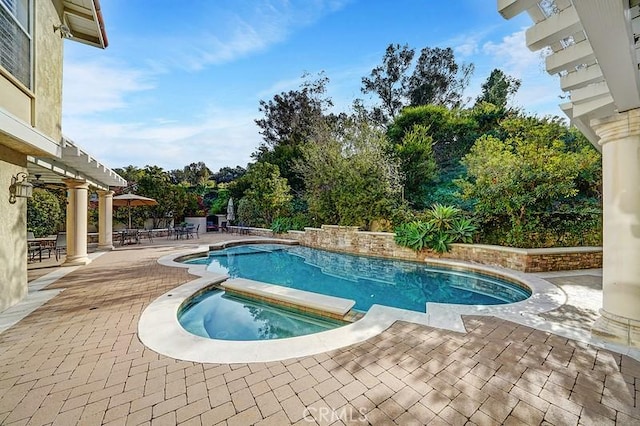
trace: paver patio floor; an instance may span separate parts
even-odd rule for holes
[[[202,364],[171,359],[145,348],[137,338],[137,321],[142,311],[154,298],[192,278],[182,269],[160,266],[155,260],[176,248],[158,244],[112,250],[47,287],[65,290],[0,336],[0,425],[146,424],[227,425],[342,424],[456,424],[558,424],[640,424],[639,391],[640,363],[631,358],[492,317],[465,317],[466,335],[399,321],[380,335],[366,342],[315,356],[262,364]]]

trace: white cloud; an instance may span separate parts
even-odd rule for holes
[[[148,165],[156,165],[168,170],[180,168],[193,162],[203,161],[214,171],[224,166],[237,165],[245,166],[250,160],[250,153],[256,150],[261,140],[253,120],[254,112],[223,110],[213,107],[206,114],[187,123],[161,123],[154,119],[149,122],[110,122],[95,118],[70,118],[65,124],[65,133],[93,155],[112,168],[130,165],[141,167]]]
[[[127,97],[132,93],[150,90],[154,88],[151,76],[142,70],[126,67],[104,60],[93,60],[95,61],[81,63],[70,61],[65,61],[64,78],[64,91],[63,104],[64,114],[73,116],[84,115],[125,108],[128,104]]]
[[[513,33],[505,36],[500,43],[486,42],[482,47],[483,53],[492,57],[495,64],[503,64],[499,67],[508,74],[518,78],[526,74],[531,74],[531,70],[543,71],[543,61],[540,52],[532,52],[526,47],[525,29]]]
[[[309,1],[305,0],[274,0],[243,8],[239,7],[235,14],[228,17],[224,26],[189,37],[172,35],[159,44],[168,47],[172,54],[167,55],[173,66],[190,70],[200,70],[210,65],[230,62],[257,52],[263,51],[275,44],[283,42],[297,29],[313,24],[324,16],[338,11],[352,0]],[[186,50],[184,46],[192,46]],[[191,35],[194,31],[188,31]]]

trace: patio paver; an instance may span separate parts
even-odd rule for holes
[[[0,424],[219,424],[333,424],[410,424],[415,422],[427,424],[589,424],[640,423],[639,383],[640,363],[629,357],[493,317],[465,317],[466,335],[399,321],[381,334],[362,343],[310,357],[259,364],[204,364],[175,360],[149,350],[137,339],[137,320],[146,306],[161,294],[192,279],[184,269],[160,266],[155,259],[176,250],[175,242],[163,242],[119,249],[96,258],[91,264],[75,270],[46,289],[64,289],[51,300],[0,335]],[[230,238],[219,234],[194,241],[201,244],[212,238]]]

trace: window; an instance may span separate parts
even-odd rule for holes
[[[17,79],[27,87],[31,89],[31,54],[32,46],[30,15],[31,0],[0,0],[0,65],[13,75]]]

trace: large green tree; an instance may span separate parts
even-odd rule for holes
[[[490,103],[500,108],[506,108],[508,102],[516,93],[520,87],[521,83],[520,80],[505,74],[504,72],[499,69],[494,69],[481,87],[482,91],[476,100],[476,105],[483,103]]]
[[[501,122],[502,138],[490,135],[481,136],[463,160],[469,177],[459,182],[463,197],[473,201],[475,211],[482,223],[485,241],[526,247],[551,245],[561,243],[564,234],[573,232],[566,226],[573,224],[580,227],[587,217],[591,224],[598,221],[598,216],[593,216],[593,209],[585,205],[581,211],[573,210],[573,220],[562,208],[581,201],[577,197],[580,193],[579,184],[581,180],[597,174],[599,169],[595,151],[584,141],[575,141],[573,132],[557,121],[532,117],[518,117]],[[564,224],[557,219],[564,218]],[[564,227],[554,229],[555,225]]]
[[[224,166],[217,172],[212,175],[212,179],[218,184],[223,183],[228,183],[233,181],[241,177],[246,173],[246,169],[240,166],[232,167]]]
[[[400,203],[400,178],[397,164],[392,156],[386,155],[387,142],[383,132],[364,120],[352,120],[344,123],[339,132],[334,129],[328,129],[323,133],[318,133],[318,139],[305,145],[302,150],[303,158],[295,165],[304,180],[306,189],[305,196],[312,221],[316,224],[334,224],[359,226],[368,229],[374,221],[391,218]]]
[[[409,132],[405,133],[400,143],[396,144],[393,148],[395,154],[398,158],[403,177],[404,195],[410,204],[415,207],[422,208],[426,206],[423,202],[425,193],[428,187],[437,178],[438,174],[437,165],[433,153],[432,147],[433,141],[427,126],[416,124]]]
[[[409,97],[412,106],[427,105],[431,104],[442,105],[452,108],[460,107],[464,102],[463,94],[468,84],[474,69],[474,64],[460,64],[456,62],[454,53],[452,48],[433,48],[425,47],[421,51],[412,75],[409,80]]]
[[[381,123],[385,123],[394,118],[406,104],[406,98],[409,80],[408,71],[411,66],[415,51],[407,45],[402,46],[398,44],[390,44],[386,49],[382,60],[382,64],[377,66],[371,71],[370,76],[362,78],[362,86],[361,91],[366,94],[371,93],[377,94],[381,102],[381,106],[374,107],[373,112],[373,116],[374,120]]]
[[[197,210],[197,195],[189,190],[187,185],[179,185],[172,183],[172,177],[170,173],[157,166],[147,166],[142,169],[132,166],[122,169],[116,169],[116,172],[128,181],[128,190],[156,200],[159,205],[147,207],[137,207],[132,210],[132,222],[139,227],[143,227],[146,219],[152,219],[154,228],[166,227],[171,220],[181,219],[188,210]],[[120,208],[113,214],[116,220],[123,223],[127,223],[128,213],[125,209]]]
[[[477,137],[477,124],[473,117],[468,111],[457,109],[450,109],[441,105],[425,105],[405,108],[389,127],[387,133],[390,141],[395,145],[401,144],[405,135],[413,130],[414,126],[421,125],[428,129],[427,135],[432,138],[432,145],[435,158],[438,165],[441,169],[457,165],[459,161],[468,151]]]
[[[186,166],[182,169],[173,170],[169,173],[172,183],[177,184],[184,183],[193,186],[206,186],[211,177],[212,174],[210,170],[204,162],[198,162],[196,163],[192,163]]]
[[[276,165],[292,187],[294,191],[298,192],[302,191],[302,183],[298,176],[293,172],[292,163],[301,156],[300,147],[310,139],[314,130],[327,119],[325,111],[333,105],[331,99],[325,95],[328,78],[321,73],[316,80],[310,80],[308,75],[302,76],[306,79],[298,90],[292,90],[275,95],[273,99],[268,101],[261,100],[259,110],[265,116],[255,121],[263,138],[263,142],[251,156],[258,162],[264,162]]]
[[[291,189],[286,179],[281,177],[277,166],[269,163],[261,162],[257,162],[249,167],[246,174],[240,179],[247,188],[244,192],[244,195],[238,208],[239,219],[247,225],[258,226],[270,226],[274,218],[287,214],[292,197],[291,193]]]

